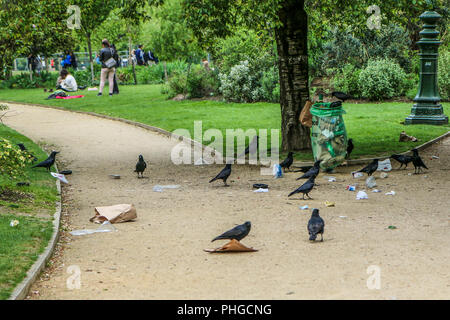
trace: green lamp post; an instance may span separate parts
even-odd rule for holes
[[[438,88],[437,74],[438,68],[438,48],[441,43],[438,39],[439,31],[436,30],[436,23],[442,17],[437,12],[431,11],[426,11],[419,18],[424,22],[423,29],[420,33],[421,38],[417,43],[420,49],[420,60],[421,64],[420,73],[420,80],[418,92],[413,101],[415,102],[412,108],[411,113],[405,120],[405,124],[425,124],[442,125],[448,123],[448,117],[443,112],[443,106],[439,103],[441,99],[439,95]]]

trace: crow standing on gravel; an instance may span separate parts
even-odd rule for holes
[[[305,193],[308,198],[308,199],[312,199],[309,195],[315,184],[315,176],[313,176],[302,185],[298,188],[290,193],[288,196],[289,197],[293,195],[298,193],[302,193],[303,194],[303,198],[301,199],[305,200]]]
[[[55,162],[56,153],[57,154],[60,152],[54,151],[53,150],[49,157],[45,160],[32,167],[33,168],[42,167],[47,168],[48,171],[50,171],[51,165],[52,167]]]
[[[248,221],[243,224],[235,227],[218,236],[214,238],[211,242],[213,242],[217,240],[227,239],[231,240],[234,239],[238,241],[239,241],[248,235],[250,231],[251,227],[251,223],[252,222]]]
[[[354,140],[350,139],[348,141],[347,150],[346,159],[349,159],[351,153],[354,148],[353,141]]]
[[[407,168],[408,164],[409,163],[413,161],[413,157],[408,155],[400,155],[394,154],[389,157],[393,159],[394,159],[400,163],[401,164],[399,168],[397,169],[401,169],[404,164],[405,166],[404,170],[405,169]]]
[[[231,163],[228,163],[222,171],[215,177],[208,182],[210,183],[219,179],[222,179],[224,183],[225,186],[229,186],[228,185],[226,182],[231,173]]]
[[[325,225],[324,221],[319,215],[319,210],[314,208],[310,219],[308,223],[308,224],[309,240],[311,241],[315,241],[318,234],[321,234],[321,240],[323,243],[323,239],[324,225]]]
[[[315,162],[313,167],[300,177],[295,180],[305,179],[308,179],[312,177],[316,178],[320,171],[320,164],[321,160],[319,160]]]
[[[415,168],[415,174],[417,174],[421,172],[422,170],[422,168],[424,168],[428,169],[419,155],[417,149],[413,149],[413,159],[412,161]]]
[[[139,157],[138,161],[136,165],[136,168],[134,172],[136,172],[138,174],[138,178],[142,178],[143,176],[143,174],[147,166],[146,161],[145,163],[144,159],[142,155],[139,155]]]
[[[378,168],[378,159],[374,159],[372,162],[362,169],[356,172],[363,172],[368,174],[368,176],[371,176]]]
[[[280,162],[280,167],[284,169],[283,170],[286,168],[290,170],[290,166],[292,165],[293,161],[293,152],[289,152],[287,157],[281,164]]]

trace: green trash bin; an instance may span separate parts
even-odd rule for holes
[[[341,106],[331,108],[331,103],[319,102],[321,103],[315,103],[311,108],[312,119],[311,138],[312,148],[315,161],[322,160],[320,167],[323,169],[332,169],[344,162],[346,157],[348,140],[345,126],[343,118],[345,111]]]

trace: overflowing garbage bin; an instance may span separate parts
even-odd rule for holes
[[[347,144],[348,142],[346,130],[343,118],[345,112],[341,104],[322,102],[314,104],[310,110],[312,117],[311,140],[313,153],[315,161],[322,160],[320,165],[322,169],[327,170],[333,169],[345,161],[347,150]]]

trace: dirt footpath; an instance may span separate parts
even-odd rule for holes
[[[127,124],[69,112],[29,106],[10,105],[19,115],[6,119],[6,124],[36,141],[54,145],[59,152],[60,169],[71,169],[74,175],[68,176],[71,185],[64,185],[65,211],[70,218],[70,229],[96,228],[88,219],[94,215],[94,207],[132,202],[137,208],[137,221],[114,225],[119,232],[74,236],[63,245],[64,251],[53,271],[33,285],[31,299],[450,299],[449,265],[450,261],[449,197],[450,183],[450,138],[421,153],[430,170],[422,175],[408,175],[414,172],[412,164],[407,170],[393,170],[385,180],[374,174],[381,193],[368,192],[369,200],[356,200],[356,192],[346,191],[345,187],[354,181],[364,186],[364,179],[353,179],[349,173],[361,167],[339,167],[334,174],[337,182],[328,182],[322,173],[316,180],[319,185],[310,194],[314,200],[304,201],[286,198],[288,194],[299,185],[296,173],[288,173],[282,180],[260,175],[259,167],[235,165],[229,181],[232,187],[224,188],[220,182],[209,184],[210,180],[223,166],[177,166],[170,162],[170,149],[178,142],[157,134]],[[217,247],[221,242],[210,243],[212,238],[224,231],[248,220],[252,222],[252,230],[242,243],[260,250],[254,253],[207,254],[203,249]],[[298,209],[305,204],[319,209],[326,223],[323,243],[309,243],[306,227],[311,211]],[[68,266],[79,266],[81,273],[81,289],[68,289],[66,282],[71,275],[67,273]],[[143,154],[148,164],[147,179],[137,179],[133,171],[139,154]],[[371,275],[366,272],[371,265],[380,270],[380,289],[368,289],[367,280]],[[269,183],[269,193],[252,193],[252,184],[257,182]],[[180,184],[181,188],[157,193],[151,189],[156,185]],[[121,174],[121,180],[111,180],[108,174]],[[324,201],[336,202],[336,207],[325,208]],[[393,196],[384,195],[391,190],[397,193]],[[429,159],[434,154],[440,159]]]

